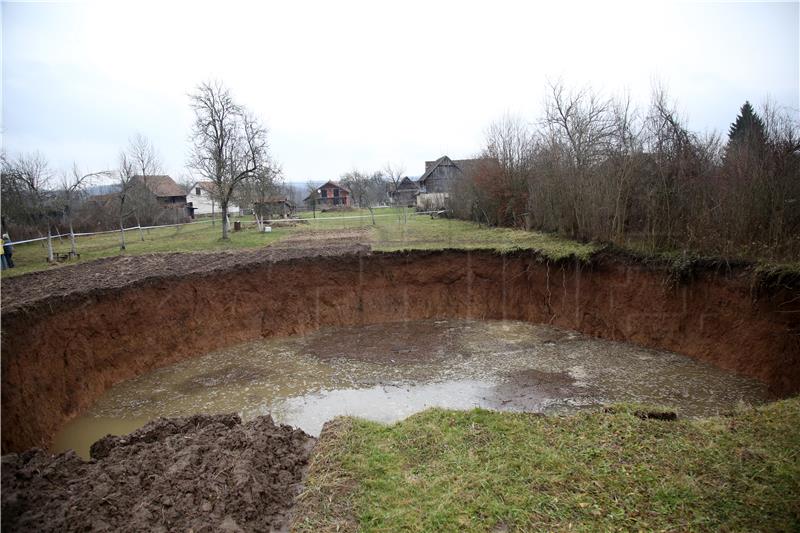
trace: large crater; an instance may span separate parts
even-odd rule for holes
[[[553,263],[532,252],[501,254],[488,251],[461,251],[372,253],[354,246],[314,253],[281,251],[228,254],[175,254],[107,260],[4,281],[2,328],[2,453],[35,446],[48,447],[59,429],[116,383],[160,367],[229,345],[266,337],[307,333],[324,326],[350,326],[438,318],[506,319],[548,324],[600,337],[681,353],[765,382],[779,396],[800,391],[800,299],[796,285],[776,286],[756,292],[748,268],[705,268],[681,283],[670,282],[667,270],[612,254],[599,255],[589,265],[571,260]]]

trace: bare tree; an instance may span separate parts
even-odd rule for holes
[[[609,114],[611,102],[586,88],[573,92],[567,91],[561,83],[550,84],[550,94],[545,107],[545,124],[550,145],[560,152],[560,165],[564,171],[564,191],[569,200],[562,213],[563,219],[562,226],[570,236],[587,239],[588,235],[584,230],[587,228],[596,190],[589,169],[603,161],[609,138],[612,134],[614,126]]]
[[[218,82],[207,82],[199,85],[194,93],[190,95],[191,106],[195,114],[195,120],[191,134],[192,144],[189,166],[216,186],[222,215],[222,239],[228,239],[228,207],[235,191],[242,181],[256,174],[258,170],[265,166],[268,156],[267,131],[252,114],[234,101],[228,89]]]
[[[52,177],[47,161],[41,153],[37,153],[21,155],[12,161],[4,158],[3,173],[4,193],[13,192],[15,200],[19,202],[17,208],[28,220],[31,225],[37,227],[46,227],[48,262],[54,262],[54,255],[52,241],[52,224],[50,204],[52,199],[49,187]]]
[[[160,156],[150,140],[138,132],[133,138],[129,140],[128,155],[137,173],[144,177],[149,176],[158,175],[161,171],[162,166]]]
[[[371,215],[373,225],[375,225],[374,206],[378,204],[386,195],[386,183],[381,173],[377,172],[370,174],[365,173],[357,170],[353,170],[343,175],[341,181],[351,192],[352,197],[360,207],[368,209]]]
[[[479,195],[484,191],[493,192],[494,202],[489,202],[487,197],[482,202],[492,214],[491,222],[518,226],[523,221],[526,226],[530,226],[524,214],[529,210],[530,183],[533,156],[536,150],[536,140],[528,124],[519,116],[507,115],[489,127],[486,133],[486,146],[482,155],[483,159],[495,161],[500,164],[491,183],[485,183],[474,191]],[[484,211],[483,217],[488,219],[488,214]],[[496,193],[498,189],[505,191],[501,194]]]
[[[388,181],[392,192],[397,191],[400,183],[404,177],[405,171],[405,167],[397,164],[387,163],[382,170],[383,178]]]
[[[161,158],[151,141],[140,133],[136,133],[134,137],[129,140],[126,156],[134,174],[141,176],[141,182],[137,184],[132,184],[127,195],[127,202],[131,212],[135,217],[141,241],[146,240],[141,225],[143,219],[148,223],[157,223],[163,212],[148,188],[148,178],[158,175],[162,172]]]
[[[73,225],[73,215],[78,206],[79,202],[85,193],[85,187],[89,185],[94,179],[101,177],[106,177],[110,175],[110,171],[102,171],[85,173],[81,171],[76,163],[74,163],[70,173],[62,172],[60,182],[60,188],[58,195],[61,202],[64,216],[66,219],[69,230],[71,247],[71,252],[73,255],[77,253],[77,249],[75,235]]]
[[[249,177],[243,181],[241,186],[235,196],[237,203],[241,206],[252,206],[255,219],[259,231],[263,229],[265,217],[270,220],[273,216],[273,211],[269,201],[275,198],[281,192],[283,185],[282,171],[278,163],[268,161]]]
[[[136,172],[134,164],[125,151],[121,151],[119,157],[119,165],[117,171],[117,181],[119,189],[117,194],[118,198],[118,218],[120,233],[120,250],[125,251],[126,245],[124,231],[124,220],[132,211],[126,203],[133,187],[135,183],[133,179]]]
[[[308,193],[308,197],[307,197],[312,208],[313,216],[316,219],[316,207],[318,203],[320,198],[320,194],[319,190],[315,184],[309,181],[306,185],[306,188]]]

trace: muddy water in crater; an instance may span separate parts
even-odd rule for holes
[[[354,415],[388,423],[432,406],[462,409],[477,407],[516,411],[564,412],[610,402],[633,401],[674,406],[682,416],[707,415],[730,409],[741,403],[758,404],[772,399],[765,385],[680,355],[602,340],[548,326],[508,321],[441,320],[327,329],[305,336],[257,341],[221,350],[144,375],[111,388],[91,409],[67,425],[55,440],[55,451],[72,448],[87,457],[90,444],[107,433],[124,434],[157,417],[237,412],[245,419],[269,412],[279,422],[298,426],[313,434],[318,434],[324,422],[338,415]]]

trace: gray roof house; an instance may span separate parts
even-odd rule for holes
[[[419,185],[413,180],[406,176],[400,181],[395,190],[390,193],[392,201],[395,205],[404,206],[412,206],[416,205],[416,197],[419,193]]]
[[[474,159],[452,160],[446,155],[434,161],[425,161],[425,172],[417,182],[419,186],[419,193],[416,198],[418,208],[424,210],[443,209],[456,181],[478,169],[487,160],[481,159]]]

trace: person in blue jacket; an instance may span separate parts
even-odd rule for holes
[[[3,233],[2,238],[3,256],[5,260],[4,262],[8,268],[13,268],[14,266],[12,257],[13,253],[13,246],[10,239],[8,233]]]

